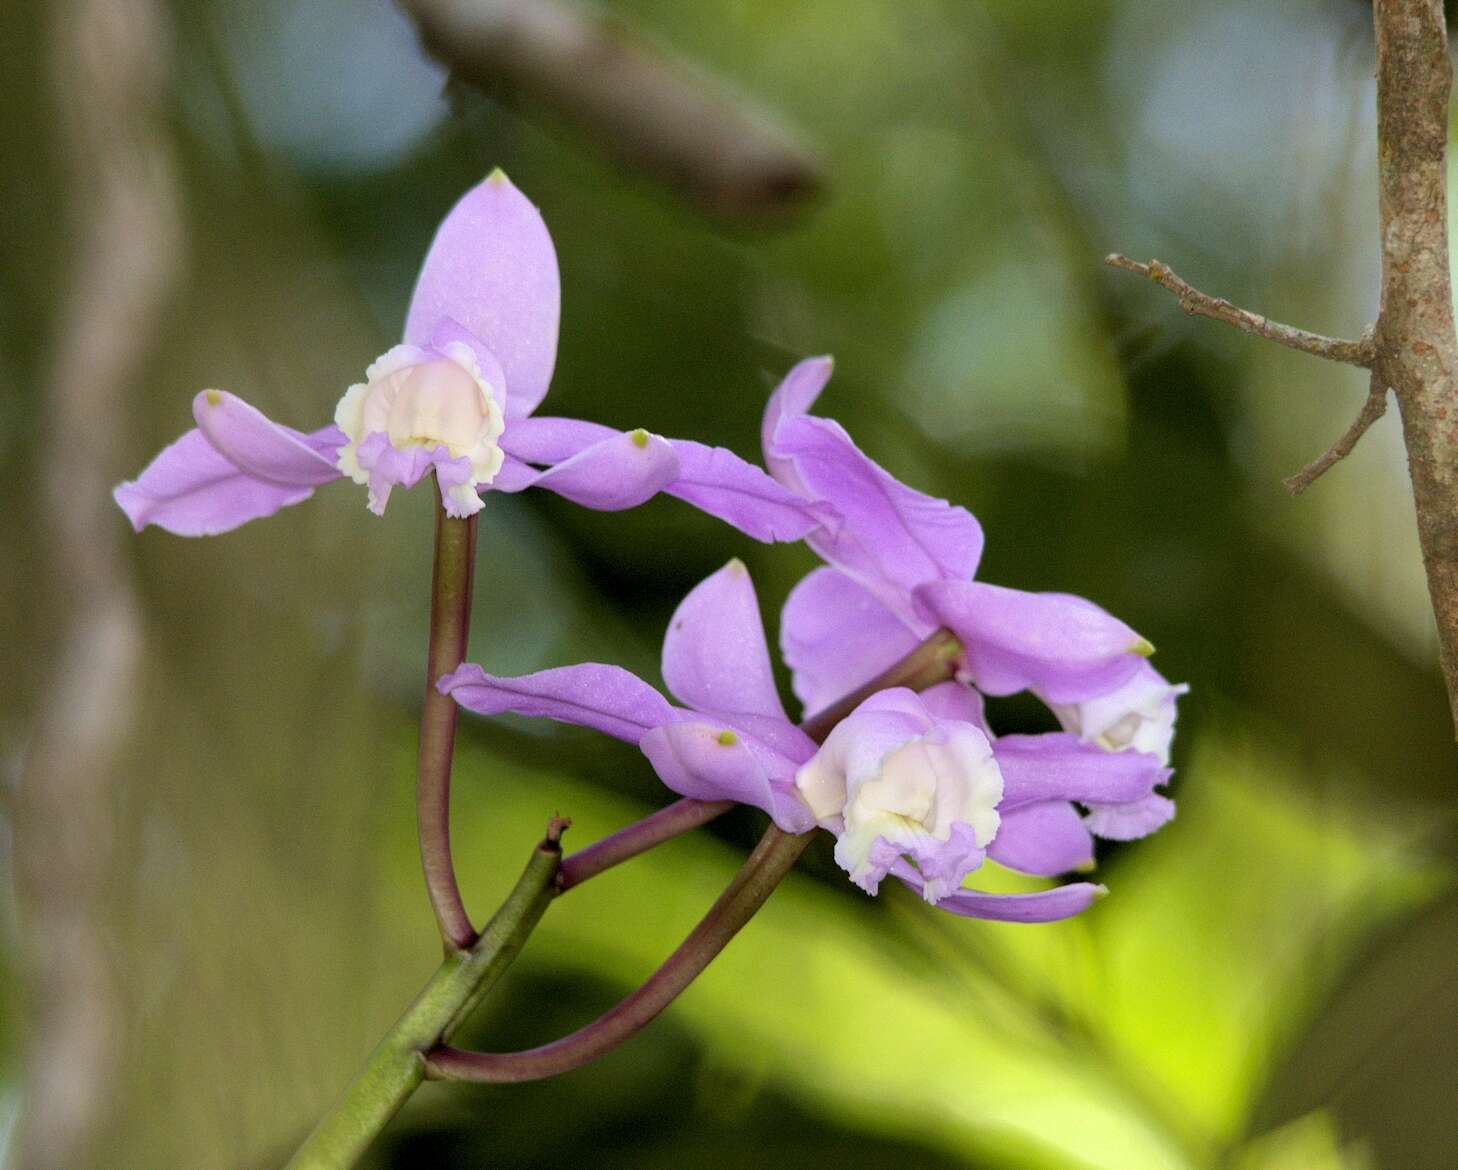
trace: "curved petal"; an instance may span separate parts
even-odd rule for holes
[[[453,696],[460,705],[482,716],[510,712],[588,727],[635,744],[650,730],[682,717],[653,687],[620,667],[591,663],[552,669],[523,676],[499,677],[488,675],[476,664],[467,663],[438,680],[438,691]]]
[[[560,283],[555,249],[540,213],[499,169],[463,196],[440,224],[422,267],[407,314],[403,339],[410,344],[428,346],[444,318],[450,318],[486,345],[505,371],[506,416],[518,419],[531,413],[545,396],[555,363],[560,307]]]
[[[447,351],[452,344],[464,344],[475,360],[476,368],[473,374],[486,384],[504,415],[506,408],[506,376],[499,360],[485,342],[452,317],[447,316],[440,319],[431,335],[429,348],[439,355],[455,360]]]
[[[733,560],[699,584],[683,599],[670,621],[662,651],[662,673],[670,692],[682,702],[700,711],[724,715],[741,712],[788,722],[776,688],[754,587],[744,563]]]
[[[726,448],[709,446],[693,440],[669,440],[679,457],[679,475],[663,490],[762,542],[800,540],[825,519],[820,509]]]
[[[1130,751],[1110,752],[1064,732],[1035,735],[1010,735],[997,738],[993,748],[1004,778],[1003,809],[1044,802],[1073,800],[1086,804],[1121,804],[1143,800],[1158,786],[1165,784],[1172,773],[1152,754]]]
[[[1085,820],[1086,827],[1097,836],[1112,840],[1134,840],[1145,836],[1161,827],[1175,816],[1175,803],[1168,798],[1158,794],[1151,794],[1141,799],[1127,803],[1107,804],[1091,806]]]
[[[934,625],[946,625],[961,640],[973,682],[986,694],[1003,695],[1034,688],[1050,703],[1076,702],[1111,691],[1132,677],[1153,647],[1124,623],[1085,599],[1062,593],[1031,593],[973,581],[937,581],[915,589],[914,600],[918,615]]]
[[[192,409],[199,429],[213,446],[238,469],[255,478],[293,487],[316,486],[340,478],[342,474],[333,461],[311,446],[303,435],[273,422],[254,407],[231,393],[206,389],[195,396]]]
[[[160,452],[135,480],[117,485],[112,495],[137,532],[152,524],[179,536],[199,536],[220,534],[308,499],[315,489],[308,485],[285,485],[247,475],[221,454],[198,429],[191,430]]]
[[[537,475],[531,486],[547,489],[589,509],[601,511],[626,510],[642,504],[662,490],[677,472],[677,458],[671,446],[661,437],[639,430],[613,434]]]
[[[793,834],[807,831],[815,825],[813,815],[783,778],[773,779],[763,760],[740,735],[720,724],[685,720],[660,727],[645,735],[639,746],[665,784],[682,795],[702,800],[732,800],[757,807],[770,814],[780,828]]]
[[[828,504],[841,517],[836,529],[823,527],[806,538],[820,556],[861,582],[893,609],[905,608],[907,594],[920,583],[942,580],[964,581],[974,574],[984,541],[979,522],[966,510],[909,488],[863,454],[837,422],[804,414],[783,419],[776,428],[773,445],[776,458],[792,461],[795,478],[811,499]]]
[[[936,903],[939,908],[964,917],[1026,923],[1055,921],[1077,915],[1108,892],[1103,885],[1092,883],[1072,883],[1029,894],[995,894],[963,889],[950,894]],[[891,873],[920,893],[922,889],[921,875],[908,863],[902,861],[891,867]]]
[[[778,428],[783,420],[806,414],[818,398],[833,373],[833,360],[829,355],[801,360],[788,372],[771,395],[762,418],[761,431],[762,453],[771,475],[789,489],[801,495],[809,495],[795,472],[793,461],[778,453],[775,437]]]
[[[1092,836],[1075,808],[1065,801],[1033,804],[1010,810],[1000,810],[1001,821],[997,834],[987,848],[988,855],[1001,864],[1015,870],[1041,876],[1054,876],[1091,867],[1094,860]]]
[[[793,588],[781,613],[780,644],[783,659],[792,671],[792,688],[807,712],[821,711],[873,678],[915,648],[919,639],[901,620],[861,586],[834,568],[823,567],[813,570]]]

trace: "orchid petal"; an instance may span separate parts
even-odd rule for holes
[[[964,917],[1027,923],[1056,921],[1077,915],[1108,892],[1104,886],[1093,883],[1070,883],[1040,892],[1024,894],[995,894],[961,888],[936,903],[939,908]],[[924,884],[913,866],[903,860],[890,867],[892,874],[920,893]]]
[[[1026,873],[1050,877],[1093,865],[1093,846],[1092,835],[1073,806],[1064,800],[1027,805],[1010,810],[1000,809],[1001,823],[997,833],[987,850],[988,856],[1005,866]]]
[[[640,430],[613,434],[537,475],[532,486],[549,490],[587,508],[600,511],[618,511],[636,507],[656,495],[677,474],[677,458],[670,444],[658,436]]]
[[[488,675],[476,664],[467,663],[440,679],[436,688],[476,714],[489,715],[510,712],[588,727],[635,744],[650,730],[680,718],[680,714],[652,687],[621,667],[590,663],[551,669],[523,676],[499,677]]]
[[[506,376],[499,360],[486,343],[452,317],[447,316],[440,319],[430,337],[429,348],[442,356],[451,357],[448,351],[452,343],[466,346],[475,360],[476,366],[475,375],[491,389],[493,397],[504,414],[506,410]]]
[[[312,447],[303,435],[273,422],[254,407],[227,391],[207,390],[194,396],[193,411],[198,427],[214,447],[237,468],[252,477],[292,487],[315,486],[341,478],[342,474],[333,461]]]
[[[448,317],[490,349],[504,371],[506,399],[502,408],[509,419],[528,416],[545,396],[555,363],[560,307],[560,284],[555,249],[539,212],[499,169],[463,196],[440,224],[421,270],[408,311],[404,335],[406,343],[429,346],[443,320]]]
[[[669,689],[680,701],[700,711],[727,715],[742,712],[788,722],[777,692],[755,590],[747,570],[741,561],[733,560],[695,587],[682,601],[670,621],[662,652],[662,672]]]
[[[1175,814],[1175,805],[1173,801],[1159,794],[1151,794],[1139,800],[1123,803],[1114,803],[1091,806],[1085,820],[1086,827],[1097,836],[1112,840],[1134,840],[1150,834],[1172,819]]]
[[[670,440],[679,458],[679,474],[664,490],[762,542],[799,540],[829,518],[828,513],[781,485],[759,468],[746,462],[727,448],[710,446],[690,440]]]
[[[1045,802],[1074,800],[1086,804],[1120,804],[1144,800],[1156,787],[1165,784],[1172,773],[1152,754],[1131,751],[1109,752],[1066,733],[1050,733],[1038,735],[1008,735],[995,740],[994,750],[1005,781],[1002,809]]]
[[[785,417],[775,429],[774,457],[793,461],[795,476],[810,499],[830,505],[841,519],[835,530],[823,527],[806,538],[820,556],[859,581],[894,609],[904,608],[906,595],[919,584],[943,579],[961,581],[973,576],[984,543],[980,525],[967,510],[911,489],[863,454],[837,422],[812,416]]]
[[[870,680],[915,648],[919,639],[902,621],[865,589],[836,569],[821,566],[807,575],[791,592],[781,613],[780,640],[783,659],[792,670],[792,688],[808,713],[822,710]]]
[[[194,428],[160,452],[135,480],[116,486],[112,495],[137,532],[152,524],[179,536],[199,536],[220,534],[308,499],[315,489],[309,485],[287,485],[246,475],[217,450],[199,430]]]
[[[952,720],[970,723],[991,737],[990,727],[986,718],[983,696],[973,688],[952,679],[929,687],[920,693],[920,698],[927,713],[935,719]]]
[[[602,424],[564,417],[544,416],[510,421],[499,442],[506,453],[526,463],[549,465],[562,462],[596,444],[619,435],[620,431]]]
[[[778,454],[774,435],[783,420],[806,414],[822,392],[833,371],[833,359],[828,356],[803,359],[787,373],[769,399],[762,418],[761,443],[766,466],[774,478],[799,495],[810,495],[796,474],[793,460]]]
[[[1086,599],[1059,593],[1032,593],[972,581],[940,581],[923,584],[913,593],[916,612],[927,622],[948,627],[962,642],[973,682],[986,694],[1003,695],[1034,688],[1050,703],[1077,702],[1114,689],[1133,676],[1152,648],[1124,623]]]
[[[751,749],[751,745],[734,731],[714,723],[685,721],[664,725],[643,736],[640,747],[666,785],[682,795],[702,800],[732,800],[757,807],[770,814],[780,828],[793,834],[807,831],[815,825],[813,816],[783,776],[771,777],[762,757]]]

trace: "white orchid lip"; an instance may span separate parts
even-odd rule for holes
[[[986,735],[972,724],[943,720],[922,734],[909,736],[867,759],[855,743],[856,718],[849,717],[820,751],[796,774],[796,786],[820,823],[837,834],[836,860],[862,888],[873,894],[893,857],[910,855],[923,871],[925,897],[934,902],[954,891],[999,830],[1000,818],[997,807],[1003,796],[1003,779]]]
[[[359,484],[372,483],[372,461],[361,459],[360,446],[373,435],[382,434],[397,452],[421,451],[436,455],[443,448],[449,460],[468,460],[469,473],[447,489],[453,503],[466,515],[481,508],[478,489],[491,483],[505,460],[498,441],[506,426],[499,400],[505,393],[485,380],[471,347],[454,341],[436,351],[403,344],[390,349],[366,370],[366,382],[350,386],[336,408],[335,421],[348,440],[338,453],[338,468]]]

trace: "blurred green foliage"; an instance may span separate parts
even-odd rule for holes
[[[1158,294],[1098,267],[1107,250],[1160,255],[1204,287],[1313,328],[1357,333],[1374,289],[1370,37],[1360,3],[912,0],[621,0],[616,14],[789,116],[824,153],[829,194],[797,223],[771,236],[724,230],[607,161],[568,124],[442,84],[386,1],[308,5],[175,2],[167,126],[180,168],[186,235],[183,277],[125,419],[117,479],[186,427],[194,389],[226,385],[284,422],[312,427],[395,333],[432,227],[461,191],[498,163],[541,206],[557,242],[565,285],[561,356],[547,410],[719,443],[753,457],[766,390],[799,355],[834,351],[838,369],[822,405],[898,476],[974,508],[988,532],[985,579],[1089,594],[1155,640],[1165,673],[1191,682],[1177,745],[1179,819],[1157,837],[1101,857],[1111,897],[1078,921],[1036,929],[952,920],[894,892],[872,903],[846,884],[821,848],[663,1021],[599,1065],[536,1087],[424,1090],[381,1143],[379,1166],[654,1166],[865,1165],[1350,1170],[1458,1163],[1453,760],[1395,429],[1390,423],[1300,502],[1277,482],[1336,435],[1364,389],[1326,368],[1184,318]],[[411,719],[422,677],[430,532],[428,493],[397,494],[381,521],[344,487],[217,541],[181,541],[152,531],[128,544],[148,642],[141,714],[112,789],[111,881],[95,933],[119,993],[119,1062],[98,1167],[247,1167],[279,1163],[433,966],[436,945],[414,858]],[[676,600],[732,555],[750,564],[769,621],[813,558],[802,548],[760,547],[669,499],[616,516],[518,496],[490,499],[482,518],[473,657],[503,674],[593,658],[655,676],[659,639]],[[66,262],[65,189],[47,143],[46,7],[20,4],[0,17],[17,62],[0,140],[33,163],[1,174],[0,366],[13,389],[0,407],[0,446],[13,470],[0,562],[10,612],[0,725],[7,768],[24,751],[57,584],[44,576],[40,392]],[[589,1019],[651,970],[711,902],[760,824],[742,812],[565,897],[473,1029],[483,1045],[536,1044]],[[571,813],[580,846],[665,799],[638,753],[572,729],[506,719],[470,727],[459,769],[456,836],[467,901],[479,919],[505,891],[547,814]],[[994,711],[1007,729],[1043,727],[1036,705],[1007,700]],[[12,954],[30,925],[12,917]]]

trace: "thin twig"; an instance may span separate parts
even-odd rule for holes
[[[737,97],[684,61],[665,54],[632,34],[621,18],[600,15],[585,6],[551,0],[399,0],[419,28],[425,48],[460,79],[494,93],[516,94],[572,123],[607,152],[686,195],[720,218],[738,221],[762,220],[797,209],[820,190],[822,179],[819,164],[809,150],[774,117]]]
[[[1329,337],[1286,325],[1239,307],[1224,299],[1213,297],[1193,287],[1166,265],[1153,259],[1146,264],[1116,253],[1105,256],[1105,264],[1146,277],[1175,295],[1181,308],[1188,314],[1213,319],[1295,350],[1334,361],[1366,368],[1373,363],[1374,350],[1370,334],[1354,341]]]
[[[601,873],[673,838],[709,822],[734,807],[733,801],[708,802],[683,798],[643,818],[565,859],[558,874],[558,888],[564,892]]]
[[[1368,394],[1358,415],[1346,430],[1323,454],[1296,473],[1284,479],[1283,483],[1293,495],[1299,495],[1335,464],[1350,454],[1361,437],[1386,411],[1387,386],[1377,373],[1373,373]]]

